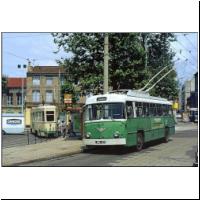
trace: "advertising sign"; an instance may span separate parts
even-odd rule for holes
[[[72,95],[70,94],[66,94],[65,92],[64,97],[64,103],[67,104],[71,104],[72,102]]]
[[[13,125],[17,124],[21,124],[22,122],[22,120],[20,119],[7,119],[7,124],[15,124]]]

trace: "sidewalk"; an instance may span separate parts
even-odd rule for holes
[[[54,140],[43,143],[34,144],[9,148],[2,149],[2,165],[5,166],[16,166],[22,164],[24,164],[36,161],[52,159],[58,157],[60,157],[74,154],[79,153],[82,151],[82,140],[64,140],[63,138],[59,138]]]
[[[188,122],[178,122],[175,126],[175,131],[180,131],[191,130],[198,129],[198,123]]]

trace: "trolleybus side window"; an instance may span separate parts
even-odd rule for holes
[[[163,104],[162,107],[163,111],[163,115],[166,115],[164,116],[168,115],[167,105]]]
[[[136,113],[137,117],[144,115],[143,114],[143,110],[142,103],[141,102],[137,102],[135,103],[136,107]]]
[[[133,118],[134,117],[133,106],[133,102],[129,101],[126,102],[127,118]]]
[[[46,117],[47,121],[54,121],[54,111],[46,111]]]
[[[161,104],[157,104],[157,114],[158,116],[162,116],[162,109]]]
[[[173,115],[173,113],[172,106],[170,105],[168,105],[169,109],[169,115]]]
[[[152,116],[153,114],[153,104],[151,102],[149,105],[149,115]]]
[[[143,103],[143,115],[145,116],[149,116],[149,103]]]

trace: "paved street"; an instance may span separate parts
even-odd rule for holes
[[[25,166],[192,166],[194,159],[194,153],[197,148],[197,128],[196,130],[178,131],[171,139],[168,143],[156,142],[152,142],[146,145],[146,148],[140,152],[137,152],[133,149],[108,149],[104,150],[100,149],[92,150],[86,153],[82,153],[71,156],[53,159],[45,161],[36,162],[24,165]]]

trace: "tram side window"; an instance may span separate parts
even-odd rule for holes
[[[35,113],[33,111],[32,116],[32,121],[35,121]]]
[[[136,107],[136,113],[137,117],[139,117],[143,115],[143,110],[142,103],[141,102],[137,102],[135,103]]]
[[[47,111],[46,113],[46,117],[47,121],[54,121],[54,111]]]
[[[36,112],[35,115],[35,121],[38,121],[38,112]]]
[[[133,118],[134,117],[133,108],[133,103],[131,101],[127,101],[126,103],[127,115],[128,118]]]
[[[41,112],[42,116],[42,121],[44,122],[45,121],[44,116],[44,111]]]

